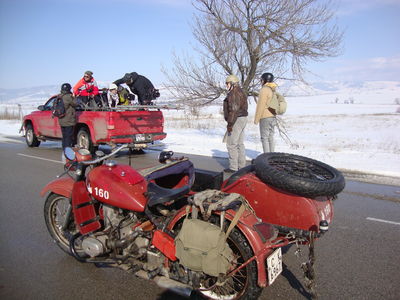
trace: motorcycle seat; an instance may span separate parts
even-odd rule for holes
[[[153,182],[149,182],[147,188],[147,195],[148,201],[147,206],[152,207],[158,204],[160,204],[175,200],[186,194],[190,191],[190,185],[186,185],[180,188],[171,189],[162,187]]]
[[[189,160],[185,159],[180,161],[174,162],[160,167],[146,175],[145,177],[148,182],[147,191],[146,195],[148,200],[147,206],[152,207],[158,204],[160,204],[175,200],[188,193],[189,193],[194,181],[194,169],[193,165]],[[187,183],[183,186],[175,188],[170,188],[173,186],[162,186],[162,179],[169,179],[171,175],[172,177],[176,176],[178,179],[182,176],[187,176]]]

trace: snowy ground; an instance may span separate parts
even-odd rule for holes
[[[344,98],[334,94],[330,94],[315,96],[288,97],[288,112],[281,117],[281,123],[286,130],[288,138],[284,139],[276,131],[276,151],[293,153],[310,157],[322,161],[342,170],[353,171],[396,177],[400,177],[400,120],[399,105],[395,105],[393,99],[398,94],[398,90],[388,97],[380,97],[381,101],[376,103],[377,96],[370,93],[363,95],[359,94],[352,98],[354,104],[346,104]],[[221,106],[215,106],[206,108],[193,112],[170,110],[164,112],[165,120],[165,131],[168,135],[164,142],[167,148],[174,151],[208,156],[227,157],[226,146],[222,142],[226,124],[223,119]],[[249,120],[246,129],[246,138],[245,142],[247,159],[256,158],[262,151],[258,128],[253,122],[255,107],[253,101],[249,108]],[[0,141],[7,141],[9,136],[19,136],[20,121],[0,120]],[[23,106],[24,113],[33,109],[33,107]]]
[[[395,114],[396,106],[390,105],[339,104],[327,103],[316,106],[306,107],[303,101],[290,103],[287,113],[281,119],[289,139],[281,137],[276,131],[276,147],[275,151],[292,153],[306,156],[322,161],[340,169],[400,177],[400,114]],[[227,156],[226,148],[222,141],[225,129],[225,123],[220,113],[215,113],[197,118],[184,116],[178,118],[176,112],[166,112],[166,126],[168,135],[165,141],[173,150],[183,152],[212,156]],[[254,158],[262,152],[258,126],[252,124],[255,107],[251,104],[249,120],[246,130],[246,154],[249,159]]]

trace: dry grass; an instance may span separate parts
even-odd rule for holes
[[[0,120],[20,120],[21,118],[21,112],[17,105],[10,107],[0,107]]]

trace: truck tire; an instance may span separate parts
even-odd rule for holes
[[[92,154],[94,150],[94,147],[92,141],[91,136],[87,128],[82,128],[78,131],[77,138],[77,145],[79,148],[83,148],[89,150]]]
[[[28,146],[29,147],[37,147],[39,146],[41,142],[37,139],[37,137],[34,132],[33,127],[31,124],[27,124],[25,128],[25,137],[26,143]]]
[[[298,155],[283,153],[277,153],[276,152],[260,154],[254,161],[256,174],[263,182],[281,190],[301,196],[312,198],[319,196],[334,196],[341,192],[345,186],[345,180],[341,172],[334,168],[322,162]]]

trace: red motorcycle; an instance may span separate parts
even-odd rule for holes
[[[305,244],[310,246],[310,260],[303,265],[312,290],[313,274],[313,241],[327,231],[333,216],[332,200],[344,187],[344,178],[339,171],[318,161],[295,155],[279,153],[262,154],[248,166],[240,170],[223,182],[223,173],[195,169],[187,158],[174,159],[171,152],[161,152],[159,159],[161,163],[153,167],[139,170],[109,159],[127,146],[123,145],[107,155],[98,150],[94,159],[88,150],[67,148],[64,153],[68,159],[64,170],[69,176],[53,180],[42,190],[41,195],[46,197],[44,212],[46,224],[50,234],[60,248],[82,262],[119,267],[143,278],[154,280],[158,285],[187,296],[193,291],[209,299],[256,299],[264,288],[272,283],[282,271],[282,247],[292,244]]]

